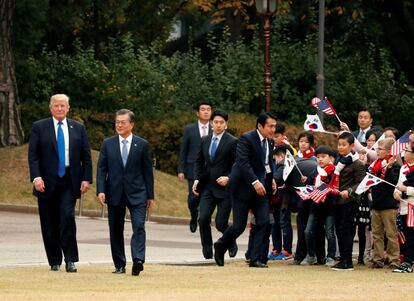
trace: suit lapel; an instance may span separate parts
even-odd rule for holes
[[[115,152],[115,157],[118,158],[118,161],[120,165],[124,167],[121,154],[120,147],[119,139],[119,135],[115,135],[113,141],[112,140],[113,146],[113,148]]]
[[[132,136],[131,144],[128,156],[127,161],[125,165],[125,168],[131,160],[133,156],[135,156],[137,154],[138,146],[138,141],[135,135]],[[120,155],[121,159],[121,163],[122,162],[122,158]]]
[[[206,137],[205,142],[203,146],[204,148],[203,152],[205,157],[205,160],[210,163],[211,163],[210,153],[209,151],[212,139],[212,136],[210,135]]]
[[[215,160],[221,153],[221,151],[225,146],[227,142],[227,132],[224,132],[222,137],[218,145],[215,156]]]
[[[53,118],[50,118],[49,128],[49,132],[48,134],[52,142],[54,150],[55,150],[57,157],[58,155],[57,144],[57,140],[55,131],[55,127]]]
[[[68,130],[69,142],[69,161],[72,157],[73,149],[74,146],[73,145],[73,129],[74,131],[73,125],[71,120],[67,119],[66,118]]]
[[[265,163],[265,157],[264,159],[263,153],[260,137],[258,133],[257,134],[257,130],[254,131],[255,135],[254,135],[256,144],[256,148],[260,156],[261,160],[264,166]]]

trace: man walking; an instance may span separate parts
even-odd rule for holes
[[[256,129],[243,134],[238,141],[235,162],[230,176],[229,189],[233,207],[233,225],[227,228],[223,235],[214,245],[215,252],[214,258],[218,266],[224,266],[224,254],[231,244],[245,231],[249,209],[251,209],[256,221],[254,238],[252,242],[250,253],[250,267],[265,268],[268,266],[263,262],[267,257],[267,250],[263,251],[262,246],[269,222],[269,197],[276,186],[273,176],[273,138],[276,126],[276,118],[270,113],[263,113],[258,116],[256,124]]]
[[[104,140],[99,157],[97,169],[97,196],[102,205],[108,205],[108,217],[112,257],[115,267],[114,273],[121,274],[125,273],[126,259],[124,245],[124,229],[126,206],[130,212],[133,234],[131,240],[131,250],[133,262],[132,275],[137,276],[144,270],[146,237],[145,226],[146,209],[149,208],[154,198],[154,189],[153,168],[149,150],[149,143],[145,140],[132,134],[135,120],[134,112],[126,109],[122,109],[116,112],[116,130],[118,135]]]
[[[188,183],[188,206],[191,216],[190,225],[190,230],[193,234],[197,229],[198,209],[200,201],[199,197],[193,194],[192,189],[194,181],[194,166],[202,137],[206,136],[211,133],[210,119],[212,111],[212,107],[210,103],[202,102],[197,106],[197,115],[198,121],[190,124],[185,127],[182,141],[180,149],[178,168],[178,177],[179,181],[183,181],[186,176]]]
[[[64,94],[56,94],[51,97],[49,106],[52,117],[40,120],[33,123],[29,146],[28,156],[31,180],[34,186],[33,193],[38,199],[38,203],[42,234],[44,244],[49,264],[52,271],[59,271],[62,260],[62,251],[64,256],[66,272],[77,272],[75,264],[79,259],[76,236],[75,209],[76,199],[87,191],[92,180],[92,168],[90,148],[85,128],[82,124],[66,117],[69,110],[69,97]]]
[[[199,149],[194,171],[194,178],[193,193],[200,196],[200,203],[199,228],[202,246],[202,251],[205,258],[209,259],[213,258],[213,246],[211,228],[211,216],[217,206],[217,212],[215,220],[216,229],[222,233],[228,228],[228,221],[231,209],[231,202],[227,193],[226,188],[235,156],[236,138],[226,132],[228,118],[228,114],[224,111],[220,110],[215,110],[211,117],[213,133],[201,139],[201,145]],[[230,257],[235,257],[237,250],[237,245],[235,243],[229,248]]]

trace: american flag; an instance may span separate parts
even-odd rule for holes
[[[398,239],[399,245],[401,245],[405,244],[406,240],[405,236],[403,232],[403,227],[402,216],[400,215],[398,215],[396,221],[398,233]]]
[[[402,136],[392,145],[391,150],[391,155],[397,155],[404,151],[408,145],[409,141],[409,137],[411,133],[411,129],[410,131],[408,131]]]
[[[326,97],[322,100],[316,97],[312,99],[311,104],[311,105],[320,110],[326,114],[331,115],[336,115],[336,113],[334,109],[329,101]]]
[[[326,197],[333,189],[327,184],[324,183],[314,189],[310,194],[309,192],[309,197],[317,204],[324,201]]]
[[[407,203],[408,210],[407,221],[406,219],[407,225],[407,227],[414,227],[414,204],[410,203]]]

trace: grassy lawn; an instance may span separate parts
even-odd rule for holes
[[[243,262],[232,262],[222,268],[214,266],[170,266],[147,264],[144,272],[138,277],[131,277],[129,266],[125,275],[115,275],[111,274],[112,266],[102,265],[78,266],[78,274],[69,274],[65,272],[50,272],[47,267],[7,268],[0,269],[0,300],[132,300],[210,300],[321,300],[410,300],[410,289],[413,279],[413,274],[395,274],[388,270],[373,270],[366,267],[358,267],[352,272],[336,272],[322,266],[311,266],[307,267],[293,266],[286,262],[270,262],[270,269],[254,269],[246,267]]]
[[[32,186],[29,175],[27,155],[28,144],[17,147],[10,147],[0,148],[0,204],[29,205],[37,206],[37,200],[32,194]],[[156,200],[155,205],[152,211],[152,215],[158,215],[180,217],[188,217],[188,212],[186,200],[187,198],[187,185],[186,181],[182,183],[178,181],[176,177],[156,170],[155,175],[155,196]],[[84,209],[89,210],[101,211],[101,206],[95,197],[96,187],[94,183],[90,190],[85,196],[84,201]],[[96,151],[92,151],[93,163],[93,173],[95,178],[96,168],[96,164],[99,153]]]

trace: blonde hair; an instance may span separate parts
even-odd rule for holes
[[[394,144],[395,140],[394,138],[388,137],[389,138],[384,138],[378,141],[378,145],[379,145],[383,146],[386,150],[390,150],[392,145]]]
[[[69,104],[69,97],[65,94],[55,94],[51,96],[50,99],[49,107],[52,106],[55,101],[59,100],[63,100],[67,103],[68,107],[70,107]]]

